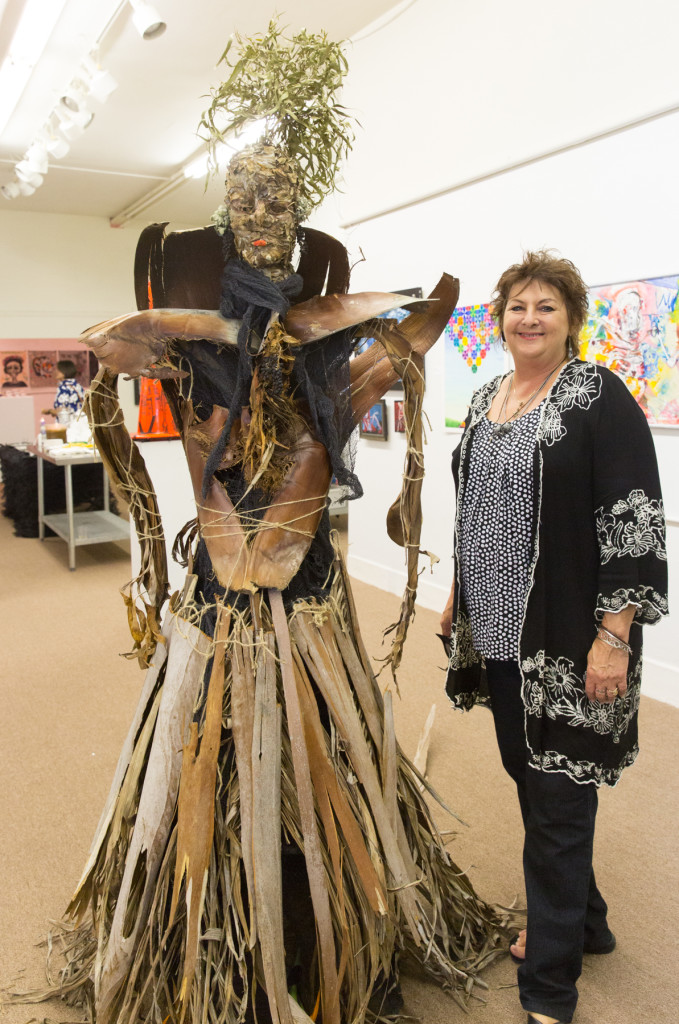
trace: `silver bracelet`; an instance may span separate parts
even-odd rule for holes
[[[597,634],[597,638],[612,648],[626,651],[629,654],[633,653],[630,645],[619,637],[612,633],[603,626],[599,626]]]

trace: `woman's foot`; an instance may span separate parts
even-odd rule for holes
[[[521,963],[525,959],[526,953],[526,929],[522,929],[517,935],[509,948],[511,958],[515,962]]]
[[[528,1024],[560,1024],[557,1018],[551,1017],[546,1015],[533,1013],[529,1013],[527,1020]]]
[[[515,963],[520,963],[525,959],[526,953],[526,929],[522,929],[518,934],[509,948],[511,958]],[[616,939],[612,932],[609,932],[609,937],[606,941],[599,945],[590,945],[586,943],[583,950],[585,954],[589,954],[598,955],[611,953],[616,947]]]

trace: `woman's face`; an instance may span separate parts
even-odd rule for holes
[[[279,265],[288,265],[291,261],[295,245],[298,222],[296,211],[296,190],[291,182],[264,166],[260,165],[253,168],[244,169],[229,173],[226,184],[226,200],[236,248],[240,257],[253,267],[261,269]]]
[[[569,331],[568,313],[561,293],[555,287],[536,279],[529,281],[520,281],[512,288],[505,309],[502,326],[505,340],[515,362],[531,361],[555,365],[567,355],[567,342]]]

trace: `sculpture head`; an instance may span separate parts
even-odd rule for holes
[[[280,148],[263,141],[247,147],[232,158],[227,171],[225,203],[237,253],[249,266],[268,271],[272,277],[289,273],[300,217],[300,203],[299,173],[296,163]]]
[[[336,98],[348,66],[341,44],[330,41],[324,32],[314,34],[304,30],[287,39],[273,18],[267,32],[249,38],[234,34],[220,60],[230,69],[227,79],[211,91],[211,101],[201,118],[199,134],[208,144],[212,171],[218,166],[217,146],[238,137],[246,127],[259,123],[263,132],[261,140],[233,157],[227,173],[225,203],[211,218],[220,234],[229,222],[235,238],[237,252],[246,262],[276,279],[289,273],[297,226],[334,190],[341,163],[350,151],[354,136],[351,118]]]

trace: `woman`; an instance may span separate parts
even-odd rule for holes
[[[476,702],[491,705],[503,765],[516,784],[525,828],[524,865],[528,925],[510,948],[518,963],[519,994],[530,1024],[572,1021],[583,953],[609,953],[616,944],[607,922],[607,908],[593,878],[592,849],[598,785],[614,785],[637,754],[637,716],[641,676],[641,627],[667,613],[663,511],[653,441],[643,414],[620,379],[605,368],[578,360],[578,337],[587,313],[587,289],[572,262],[536,251],[505,271],[498,283],[492,310],[515,368],[475,392],[461,442],[452,459],[458,493],[454,583],[442,620],[442,632],[453,637],[446,689],[455,707],[470,709]]]
[[[76,379],[77,367],[71,359],[62,359],[57,362],[55,377],[58,383],[57,391],[53,407],[48,407],[42,410],[43,415],[55,416],[61,421],[77,414],[81,411],[83,405],[85,392],[82,386]]]

